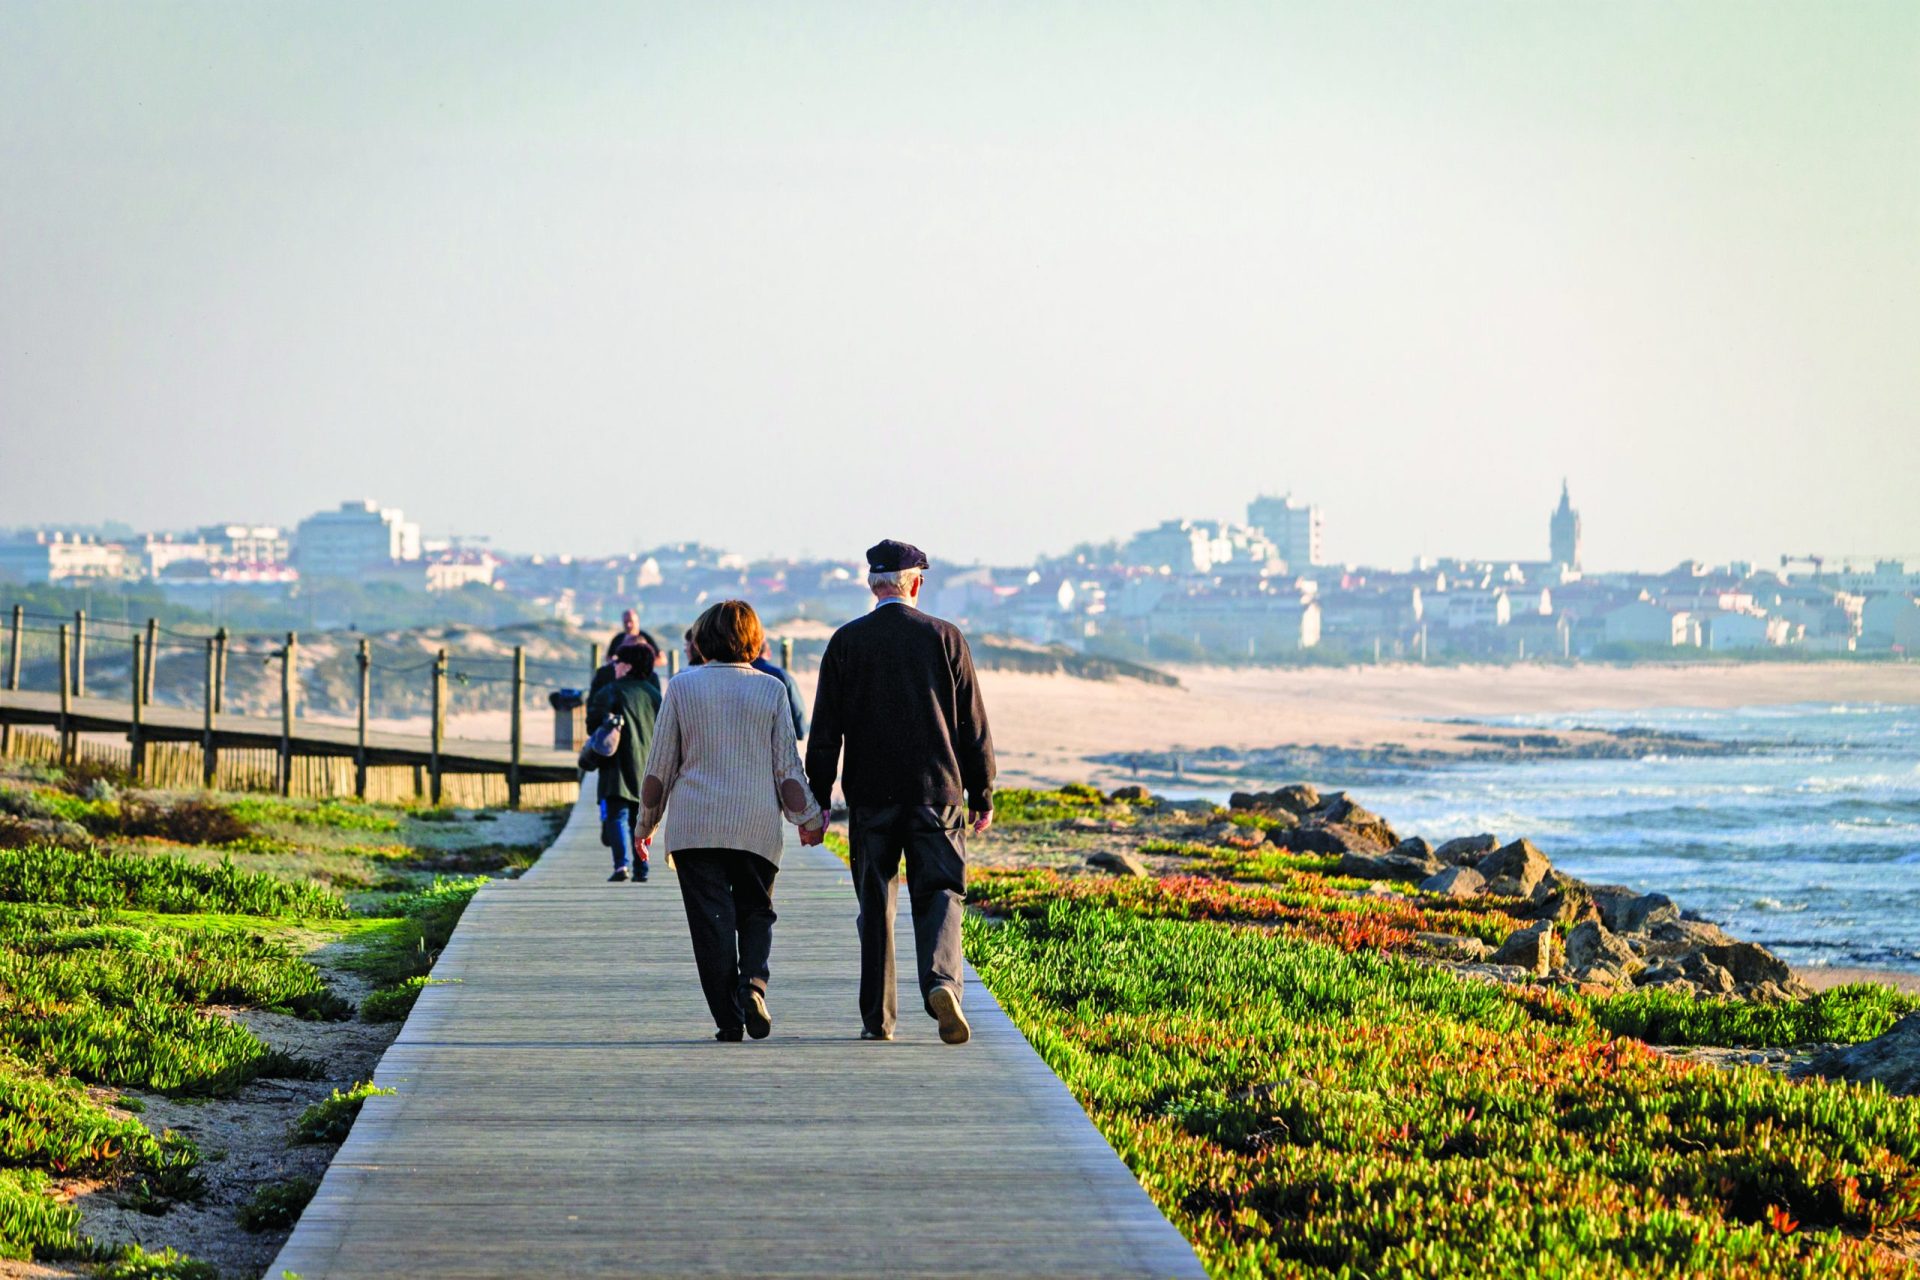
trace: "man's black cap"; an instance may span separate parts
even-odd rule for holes
[[[892,573],[913,569],[926,570],[929,563],[927,557],[919,548],[907,543],[889,539],[883,541],[868,549],[866,555],[869,573]]]

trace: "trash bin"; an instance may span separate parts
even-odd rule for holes
[[[549,700],[554,712],[554,746],[556,750],[575,751],[584,746],[587,737],[585,725],[586,715],[585,707],[586,695],[584,691],[564,687],[549,694]]]

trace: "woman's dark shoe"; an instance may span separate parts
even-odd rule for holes
[[[629,872],[624,868],[616,868],[607,880],[610,882],[624,882],[630,879]]]
[[[743,1029],[739,1027],[723,1027],[716,1032],[715,1039],[724,1042],[738,1042],[743,1040]]]
[[[749,988],[742,992],[742,1003],[744,1007],[745,1028],[748,1035],[757,1040],[766,1038],[770,1034],[771,1026],[771,1018],[762,993],[753,989]]]
[[[868,1028],[862,1028],[859,1038],[863,1041],[890,1041],[894,1038],[891,1032],[876,1031]]]
[[[642,855],[636,862],[634,867],[633,878],[635,882],[646,882],[649,878],[650,871],[648,859]]]

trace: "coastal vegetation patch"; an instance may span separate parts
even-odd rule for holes
[[[966,951],[985,982],[1216,1275],[1458,1275],[1885,1276],[1920,1274],[1894,1242],[1920,1218],[1920,1102],[1866,1086],[1747,1067],[1726,1070],[1678,1057],[1669,1045],[1801,1046],[1862,1041],[1885,1033],[1920,1003],[1869,983],[1802,998],[1773,980],[1746,984],[1751,994],[1708,994],[1689,984],[1581,981],[1547,943],[1545,969],[1488,960],[1516,936],[1565,940],[1599,908],[1539,867],[1528,893],[1454,896],[1383,877],[1390,857],[1422,865],[1434,850],[1335,855],[1228,842],[1248,827],[1209,807],[1088,799],[1082,789],[1026,796],[976,848]],[[1297,824],[1274,823],[1284,839],[1335,826],[1350,834],[1383,822],[1347,801],[1331,807],[1316,794],[1300,799]],[[1097,825],[1104,843],[1079,866],[1060,866],[1054,840],[1062,824]],[[1490,840],[1473,855],[1500,874]],[[1344,861],[1369,875],[1333,874]]]
[[[336,801],[141,791],[113,769],[92,765],[65,771],[0,763],[0,1258],[70,1261],[103,1275],[192,1277],[261,1267],[292,1224],[371,1086],[352,1084],[365,1076],[417,996],[466,904],[487,876],[527,865],[553,834],[556,815],[420,811]],[[169,1238],[168,1222],[192,1222],[193,1252],[215,1243],[213,1260],[153,1246]],[[278,1106],[285,1118],[262,1133],[256,1118]],[[224,1159],[235,1145],[248,1145],[247,1160]],[[276,1081],[270,1094],[248,1092],[263,1079]]]

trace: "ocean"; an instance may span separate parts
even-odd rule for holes
[[[1488,724],[1542,729],[1637,727],[1692,734],[1744,746],[1736,755],[1473,764],[1374,777],[1354,785],[1355,796],[1406,833],[1439,840],[1484,831],[1530,838],[1562,869],[1582,879],[1662,892],[1742,938],[1762,943],[1796,965],[1869,966],[1920,972],[1920,706],[1822,703],[1735,709],[1674,708],[1498,718]]]

